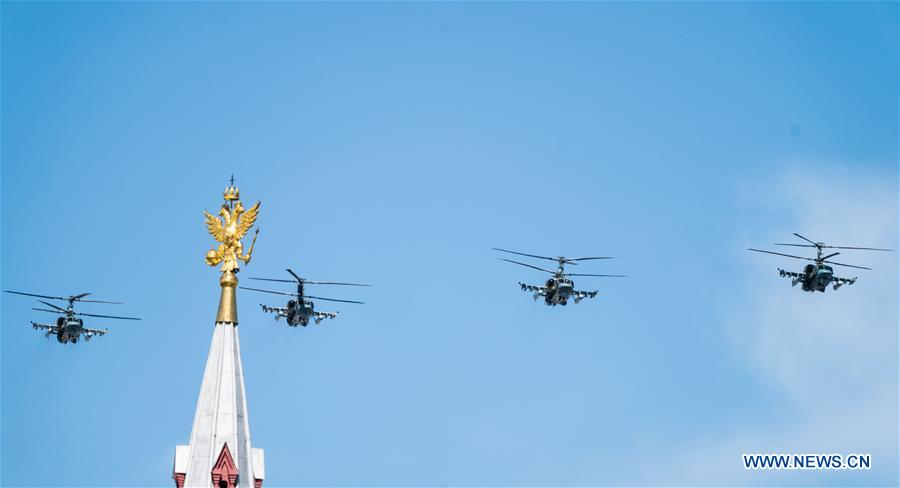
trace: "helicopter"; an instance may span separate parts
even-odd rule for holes
[[[544,286],[532,285],[519,282],[522,291],[532,291],[535,302],[540,297],[544,297],[545,304],[549,306],[566,306],[570,298],[577,304],[585,298],[594,298],[599,291],[579,291],[574,289],[574,282],[567,277],[572,276],[607,277],[627,277],[623,275],[565,273],[564,264],[577,265],[579,261],[606,259],[614,259],[610,257],[584,257],[580,258],[552,257],[542,256],[524,253],[497,248],[491,248],[498,251],[530,257],[554,261],[558,262],[558,269],[554,271],[508,259],[500,258],[502,260],[552,274],[553,276],[547,280]]]
[[[79,316],[127,320],[141,320],[140,318],[91,314],[74,312],[74,302],[84,302],[110,304],[121,304],[121,302],[116,302],[84,299],[91,293],[84,293],[63,297],[49,296],[15,291],[3,290],[7,293],[64,301],[68,302],[68,306],[64,308],[42,300],[37,301],[53,309],[33,308],[34,310],[58,314],[63,314],[57,318],[54,324],[45,324],[32,321],[32,325],[35,330],[45,330],[45,337],[49,338],[51,334],[55,334],[59,343],[77,343],[80,337],[84,337],[85,341],[89,341],[94,336],[101,336],[107,334],[109,329],[95,329],[85,328],[82,319],[75,317]]]
[[[779,273],[781,277],[788,277],[792,279],[792,287],[801,284],[803,291],[813,292],[817,291],[824,292],[830,283],[835,291],[845,284],[851,285],[855,283],[858,278],[843,278],[834,276],[833,269],[829,264],[860,269],[871,270],[871,268],[829,261],[828,259],[841,253],[836,252],[823,256],[823,249],[869,250],[876,251],[892,251],[888,249],[862,247],[830,246],[822,242],[815,242],[797,233],[792,233],[809,244],[784,243],[778,243],[774,245],[800,247],[816,247],[816,258],[810,258],[757,249],[748,248],[752,251],[772,254],[811,261],[814,263],[805,265],[803,271],[799,273],[788,271],[778,268]]]
[[[295,279],[249,278],[254,280],[290,283],[297,283],[297,289],[296,293],[288,293],[241,286],[240,288],[255,291],[288,296],[292,297],[283,308],[279,307],[269,307],[264,304],[260,304],[264,313],[274,313],[276,322],[283,316],[291,327],[301,326],[306,327],[312,318],[317,325],[326,318],[333,319],[337,317],[338,312],[323,312],[314,310],[314,304],[310,299],[322,300],[346,303],[363,304],[364,302],[348,300],[344,300],[311,296],[304,293],[304,284],[329,285],[360,286],[372,286],[367,284],[336,282],[312,281],[299,276],[289,268],[285,270]]]

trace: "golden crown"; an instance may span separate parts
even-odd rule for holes
[[[224,199],[227,201],[235,200],[239,200],[239,188],[231,184],[225,188],[224,193]]]

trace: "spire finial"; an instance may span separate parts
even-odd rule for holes
[[[220,245],[214,249],[210,249],[206,255],[206,261],[209,266],[215,266],[222,262],[221,270],[222,274],[220,281],[222,292],[216,322],[225,322],[237,324],[237,316],[235,294],[235,289],[237,282],[236,274],[239,270],[240,261],[249,264],[259,230],[257,229],[247,253],[243,253],[244,248],[241,240],[253,226],[258,215],[260,201],[245,211],[239,199],[237,187],[229,186],[224,193],[226,202],[219,211],[217,217],[205,211],[207,230]]]

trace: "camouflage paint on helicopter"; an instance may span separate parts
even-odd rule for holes
[[[356,286],[372,286],[367,284],[336,282],[313,281],[300,277],[290,269],[286,271],[295,279],[290,280],[265,278],[249,278],[254,280],[289,283],[297,283],[297,289],[296,293],[289,293],[246,287],[239,288],[255,291],[292,297],[287,303],[285,307],[271,307],[261,304],[263,312],[275,314],[276,321],[282,317],[286,318],[288,325],[293,327],[300,326],[307,326],[311,318],[318,325],[324,318],[335,319],[338,312],[326,312],[316,311],[314,304],[310,299],[322,300],[345,303],[363,304],[363,302],[319,297],[306,295],[304,289],[304,284]]]
[[[580,258],[552,257],[535,255],[497,248],[492,248],[495,250],[535,258],[550,260],[559,263],[556,272],[528,264],[503,258],[501,260],[549,273],[554,275],[546,281],[544,286],[519,283],[523,291],[533,292],[534,301],[543,296],[546,305],[551,306],[561,305],[566,306],[569,300],[573,300],[576,304],[585,298],[594,298],[599,291],[583,291],[575,290],[573,281],[567,277],[572,276],[601,277],[626,277],[622,275],[567,273],[563,270],[565,264],[577,265],[579,261],[606,259],[614,259],[610,257],[584,257]]]
[[[824,292],[830,283],[835,291],[845,284],[853,285],[858,278],[843,278],[835,276],[832,268],[829,264],[860,269],[871,270],[871,268],[829,261],[828,259],[841,253],[837,252],[823,256],[823,249],[837,249],[883,251],[892,251],[889,249],[841,246],[829,246],[822,242],[815,242],[795,232],[794,235],[808,242],[810,244],[778,243],[774,245],[798,247],[816,247],[817,257],[810,258],[750,248],[751,251],[759,252],[812,261],[813,263],[805,265],[801,273],[793,272],[778,268],[780,277],[791,277],[793,287],[801,283],[803,291],[813,292],[817,291]]]
[[[91,293],[86,293],[65,297],[48,296],[22,292],[5,290],[5,292],[15,294],[55,300],[68,301],[68,306],[63,308],[42,300],[37,301],[53,309],[33,308],[33,310],[61,314],[53,324],[46,324],[31,321],[32,327],[36,330],[45,330],[45,337],[49,338],[51,334],[55,335],[59,343],[77,343],[80,337],[84,337],[85,341],[89,341],[94,336],[101,336],[107,334],[109,329],[95,329],[85,328],[82,319],[75,317],[80,316],[115,319],[120,320],[141,320],[140,318],[92,314],[75,312],[73,307],[75,302],[83,302],[113,304],[121,304],[121,302],[115,302],[83,299]]]

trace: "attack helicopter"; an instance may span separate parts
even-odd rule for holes
[[[557,270],[553,271],[528,264],[500,257],[501,260],[549,273],[553,276],[547,280],[544,286],[526,284],[521,282],[519,284],[522,290],[533,292],[533,297],[535,301],[540,297],[544,297],[545,304],[549,306],[566,306],[570,298],[577,304],[585,298],[594,298],[599,291],[580,291],[574,289],[574,282],[567,277],[572,276],[599,277],[627,277],[623,275],[566,273],[564,269],[565,264],[576,265],[581,261],[607,259],[614,259],[608,256],[573,258],[540,256],[497,248],[491,248],[498,251],[535,258],[543,259],[557,262]]]
[[[834,276],[833,268],[828,264],[860,269],[871,270],[871,268],[829,261],[833,257],[841,253],[836,252],[823,256],[823,249],[865,250],[876,251],[892,251],[887,249],[863,247],[829,246],[822,242],[815,242],[797,233],[792,233],[809,244],[785,243],[778,243],[774,245],[800,247],[816,247],[816,258],[811,258],[757,249],[748,248],[752,251],[773,254],[787,257],[812,261],[813,263],[805,265],[803,271],[799,273],[778,268],[779,276],[791,278],[793,287],[801,283],[803,291],[813,292],[817,291],[824,292],[830,283],[835,291],[845,284],[851,285],[855,283],[858,278],[843,278]]]
[[[287,271],[294,279],[250,278],[254,280],[297,284],[297,291],[293,293],[288,293],[241,286],[240,288],[255,291],[292,297],[287,303],[285,307],[270,307],[260,303],[264,313],[274,313],[276,322],[282,317],[286,318],[288,325],[292,327],[301,326],[306,327],[311,319],[317,324],[326,318],[333,319],[337,317],[338,312],[326,312],[316,311],[312,299],[346,303],[361,304],[365,302],[318,297],[304,294],[304,285],[308,284],[323,285],[366,286],[372,286],[367,284],[336,282],[313,281],[300,277],[288,267]]]
[[[75,317],[79,316],[125,320],[141,320],[141,318],[104,315],[74,312],[74,302],[84,302],[110,304],[121,304],[121,302],[116,302],[84,299],[91,293],[85,293],[64,297],[48,296],[36,294],[4,290],[7,293],[15,294],[68,302],[68,306],[64,308],[42,300],[37,301],[53,309],[37,308],[32,310],[61,314],[53,324],[45,324],[32,321],[32,325],[35,330],[45,330],[45,337],[49,338],[51,334],[55,334],[59,343],[77,343],[80,337],[84,337],[85,341],[89,341],[94,336],[101,336],[107,334],[109,329],[95,329],[85,328],[82,319]]]

